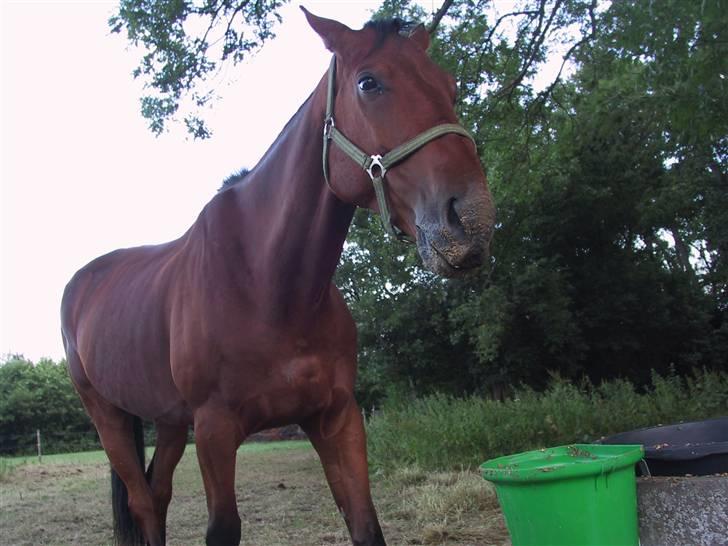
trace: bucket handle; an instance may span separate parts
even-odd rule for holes
[[[638,463],[641,472],[644,477],[651,477],[651,473],[648,465],[645,459],[641,459]]]

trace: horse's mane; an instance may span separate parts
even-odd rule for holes
[[[250,170],[246,168],[241,168],[239,171],[229,176],[223,181],[222,186],[218,189],[218,193],[219,192],[223,191],[236,184],[240,182],[249,174]]]

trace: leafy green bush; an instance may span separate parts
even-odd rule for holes
[[[526,387],[518,391],[513,399],[502,402],[477,397],[459,398],[438,394],[414,400],[399,399],[391,401],[367,423],[370,460],[375,468],[387,471],[412,464],[426,470],[472,468],[488,459],[506,454],[575,442],[589,442],[611,434],[659,424],[710,418],[728,414],[728,373],[697,371],[686,378],[653,374],[651,385],[641,393],[627,380],[615,380],[595,386],[587,382],[575,385],[557,377],[542,394]]]
[[[58,363],[45,359],[35,363],[20,356],[13,356],[5,361],[0,361],[0,456],[31,454],[36,452],[36,431],[41,430],[43,453],[98,449],[99,445],[95,431],[71,383],[65,362]]]

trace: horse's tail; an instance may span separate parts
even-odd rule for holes
[[[128,492],[126,486],[114,469],[111,468],[111,479],[112,501],[114,536],[115,542],[118,546],[146,546],[146,541],[129,508],[128,499]],[[135,416],[133,420],[133,436],[139,464],[143,470],[145,463],[144,440],[142,419]]]

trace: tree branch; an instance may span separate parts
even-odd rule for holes
[[[591,29],[590,33],[582,38],[572,45],[563,57],[560,67],[556,76],[548,87],[540,92],[528,109],[530,111],[533,105],[537,105],[542,106],[551,95],[555,87],[561,80],[562,73],[567,63],[573,54],[583,45],[595,39],[597,31],[594,13],[596,6],[596,0],[592,0],[589,11],[590,15]]]
[[[490,31],[485,41],[486,42],[490,42],[494,34],[498,28],[502,21],[509,17],[524,15],[534,16],[539,14],[539,10],[526,10],[522,11],[517,11],[508,13],[503,15],[498,18],[493,26]]]
[[[526,57],[519,72],[511,82],[503,87],[494,94],[497,97],[510,96],[513,92],[523,81],[532,65],[535,61],[548,34],[555,17],[564,0],[557,0],[544,27],[545,9],[547,0],[541,0],[539,11],[539,17],[537,26],[533,31],[526,52]]]
[[[427,27],[428,33],[433,34],[441,20],[443,18],[450,7],[453,4],[454,0],[445,0],[439,10],[434,15],[432,20]]]

